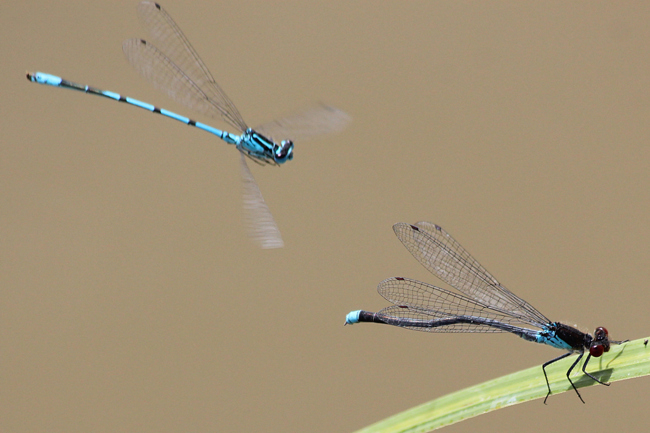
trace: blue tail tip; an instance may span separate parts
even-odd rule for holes
[[[33,73],[27,72],[27,79],[33,82],[54,86],[59,86],[63,80],[60,77],[45,73],[41,72],[35,72]]]
[[[350,324],[350,325],[354,324],[359,323],[359,318],[361,311],[362,310],[358,310],[348,313],[346,316],[345,325]]]

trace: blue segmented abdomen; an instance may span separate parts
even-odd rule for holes
[[[103,90],[90,86],[75,83],[51,74],[39,72],[27,73],[27,77],[30,81],[55,87],[67,88],[101,96],[120,102],[124,102],[151,112],[161,114],[167,117],[216,135],[229,144],[239,145],[242,139],[240,135],[233,134],[196,121],[168,110],[159,108],[154,105],[129,97],[123,96],[115,92]],[[263,157],[269,157],[264,152]]]

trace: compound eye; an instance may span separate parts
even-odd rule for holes
[[[600,357],[604,352],[605,351],[603,345],[599,344],[592,344],[589,350],[591,356],[594,357]]]
[[[274,158],[276,162],[281,163],[285,162],[288,158],[290,161],[293,157],[293,144],[291,140],[286,140],[281,142],[281,144],[274,149],[275,154]]]
[[[602,327],[598,327],[595,332],[595,336],[598,337],[608,336],[608,332],[606,328]]]

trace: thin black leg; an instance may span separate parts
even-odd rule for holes
[[[565,358],[571,355],[572,353],[573,352],[568,352],[556,358],[546,362],[542,366],[543,371],[547,385],[548,391],[546,398],[545,396],[544,404],[546,404],[547,398],[551,395],[551,391],[549,383],[545,369],[547,366],[555,362]]]
[[[577,389],[572,381],[571,382],[570,376],[571,372],[575,366],[576,366],[583,356],[584,355],[584,351],[580,353],[580,354],[575,361],[568,370],[566,375],[568,380],[571,384],[573,388],[582,402],[585,403]]]
[[[591,355],[590,353],[587,357],[582,369],[583,373],[584,373],[598,383],[603,384],[601,385],[609,386],[610,384],[611,383],[601,381],[597,378],[595,377],[591,374],[586,371],[586,367],[591,357]]]

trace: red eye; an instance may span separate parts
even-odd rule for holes
[[[599,344],[595,344],[590,347],[589,351],[591,356],[595,357],[599,357],[604,353],[604,349],[603,345]]]
[[[601,336],[602,339],[602,336],[608,336],[608,332],[606,328],[602,327],[598,327],[595,332],[596,337],[597,336]]]

